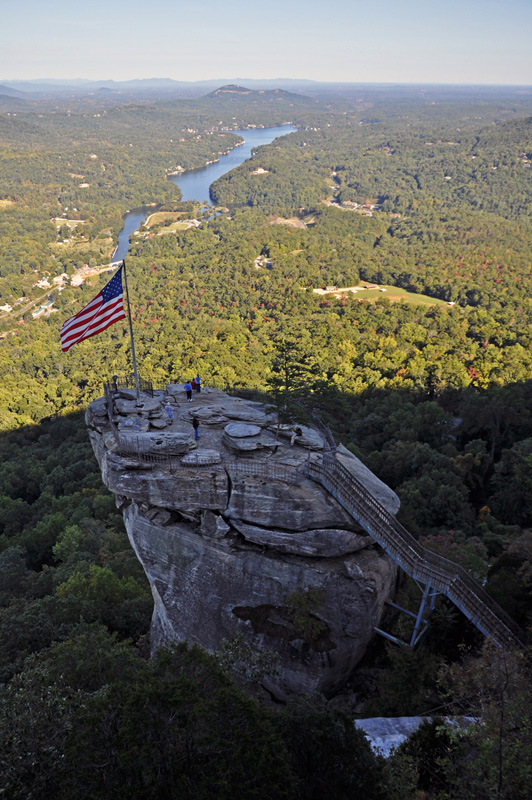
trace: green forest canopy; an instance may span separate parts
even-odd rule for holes
[[[254,157],[213,186],[216,204],[230,209],[196,227],[162,235],[156,225],[135,238],[128,261],[140,373],[160,386],[199,371],[206,383],[266,389],[280,347],[289,342],[294,360],[309,365],[306,394],[343,443],[361,457],[401,498],[400,518],[424,545],[464,565],[523,627],[530,627],[532,608],[532,419],[531,265],[532,261],[532,105],[453,98],[440,101],[356,97],[260,105],[240,98],[115,107],[36,109],[0,115],[0,303],[37,296],[36,281],[108,259],[126,209],[148,203],[194,215],[164,174],[177,166],[197,167],[237,141],[228,128],[291,122],[299,131],[257,151]],[[152,600],[111,498],[102,485],[84,430],[82,411],[101,391],[101,378],[130,370],[128,334],[122,322],[62,355],[59,345],[59,324],[89,300],[108,278],[102,277],[54,294],[54,312],[45,318],[2,316],[0,348],[0,449],[2,453],[0,519],[2,679],[7,683],[1,712],[12,727],[18,686],[51,686],[59,647],[76,648],[80,618],[119,641],[133,640],[144,653]],[[442,604],[423,651],[404,657],[388,652],[370,710],[377,714],[425,713],[447,701],[437,676],[448,669],[456,697],[460,690],[470,705],[503,697],[481,680],[474,693],[459,673],[462,643],[479,646],[467,623]],[[314,287],[356,285],[359,280],[392,285],[455,304],[431,307],[314,294]],[[482,738],[471,745],[487,754],[482,776],[467,774],[467,753],[455,759],[463,785],[454,796],[489,797],[493,781],[502,781],[501,797],[520,797],[508,774],[492,773],[501,760]],[[286,787],[305,780],[285,753],[273,772]],[[530,697],[516,679],[511,698],[523,719],[530,719]],[[84,221],[70,232],[52,222],[66,210]],[[124,709],[139,664],[130,684],[115,685],[112,703]],[[13,787],[25,785],[17,772],[20,752],[5,756]],[[72,761],[68,761],[57,792],[68,792]],[[424,790],[422,768],[410,761],[417,787]],[[62,707],[66,727],[75,716],[76,703]],[[93,691],[69,676],[68,692]],[[96,694],[85,708],[103,720]],[[85,743],[90,728],[80,727],[76,734]],[[413,590],[408,584],[401,589],[408,604]],[[363,205],[375,206],[370,217],[361,213]],[[37,702],[37,715],[52,713]],[[34,795],[46,796],[48,784]]]

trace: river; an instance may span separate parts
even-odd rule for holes
[[[229,153],[222,155],[218,161],[194,170],[189,170],[177,175],[168,176],[168,180],[178,185],[181,190],[183,201],[196,200],[206,205],[211,205],[210,187],[213,182],[251,157],[252,149],[264,145],[269,144],[275,139],[298,130],[287,123],[287,125],[268,128],[254,128],[232,131],[243,138],[244,143],[232,149]],[[149,215],[154,212],[154,207],[135,208],[124,216],[124,224],[118,238],[118,245],[112,257],[112,262],[119,262],[123,260],[128,252],[130,236],[136,231]]]

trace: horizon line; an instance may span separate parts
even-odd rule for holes
[[[320,80],[312,78],[289,78],[285,77],[267,78],[238,77],[232,78],[205,78],[190,80],[186,80],[164,77],[136,78],[73,78],[65,79],[49,77],[45,78],[14,78],[0,78],[0,84],[7,84],[11,82],[43,84],[50,82],[65,86],[86,83],[114,83],[118,84],[136,82],[165,81],[180,84],[192,84],[242,81],[272,83],[276,82],[307,83],[322,85],[389,86],[414,86],[487,87],[498,88],[502,87],[513,88],[532,88],[532,83],[513,83],[507,82],[501,83],[461,81],[396,81],[382,80],[378,81],[358,80]]]

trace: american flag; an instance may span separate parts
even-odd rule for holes
[[[88,305],[75,315],[68,319],[63,325],[60,331],[62,351],[66,352],[75,344],[100,333],[114,323],[125,317],[123,305],[122,270],[121,266],[112,278]]]

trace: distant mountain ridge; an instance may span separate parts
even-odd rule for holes
[[[230,100],[240,101],[245,99],[253,102],[258,101],[283,102],[303,104],[316,102],[309,97],[302,94],[293,93],[280,88],[268,89],[253,89],[235,84],[228,84],[218,88],[211,92],[203,98],[199,98],[200,101],[205,99],[212,100],[222,99],[225,101]]]
[[[178,81],[171,79],[150,78],[124,81],[104,80],[99,81],[82,79],[45,79],[4,81],[4,86],[0,86],[0,94],[39,95],[87,94],[105,90],[120,93],[146,93],[159,92],[163,94],[182,94],[188,96],[194,95],[198,96],[204,92],[212,91],[222,86],[237,86],[243,84],[254,90],[301,90],[318,84],[314,81],[283,78],[258,80],[254,79],[238,79],[231,81],[220,79],[214,79],[195,81]]]
[[[234,84],[227,84],[211,92],[209,96],[215,96],[223,94],[266,94],[281,94],[286,95],[290,93],[285,90],[276,88],[272,90],[260,89],[251,89]]]
[[[18,90],[10,87],[9,85],[0,84],[0,95],[5,96],[11,97],[15,97],[21,99],[24,97],[24,92]]]
[[[250,94],[251,90],[239,85],[233,84],[229,84],[221,87],[211,92],[209,96],[216,96],[222,94],[229,93],[246,94]]]

